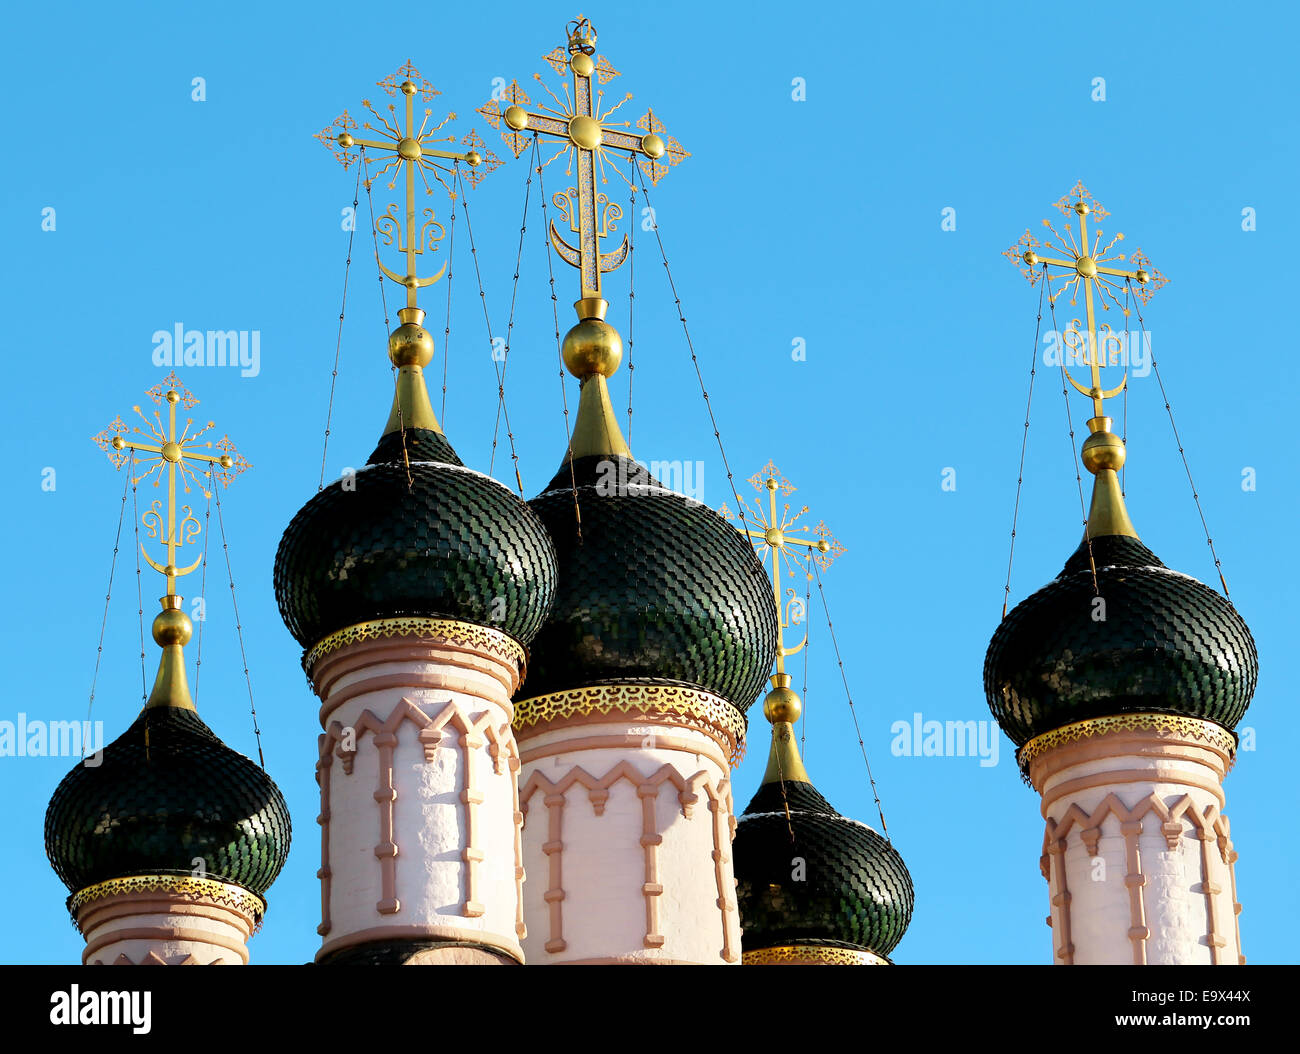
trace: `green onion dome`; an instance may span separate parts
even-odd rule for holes
[[[307,650],[333,632],[358,623],[393,617],[430,617],[470,623],[502,631],[526,646],[535,637],[549,608],[556,581],[556,563],[547,532],[533,511],[499,482],[462,464],[444,435],[435,428],[408,427],[386,433],[365,467],[323,489],[300,510],[283,534],[275,560],[274,589],[282,616],[293,637]]]
[[[1044,733],[1084,719],[1131,713],[1167,713],[1212,721],[1231,731],[1244,715],[1258,678],[1258,658],[1251,632],[1228,598],[1194,579],[1169,569],[1134,535],[1104,534],[1091,538],[1091,555],[1097,571],[1095,588],[1087,543],[1081,544],[1056,579],[1014,608],[998,627],[989,646],[984,667],[984,686],[989,707],[1003,730],[1019,746]]]
[[[201,865],[204,876],[263,895],[283,867],[290,849],[291,827],[288,808],[277,786],[258,765],[224,744],[189,706],[149,705],[120,737],[104,748],[100,765],[79,763],[62,780],[49,803],[45,826],[46,851],[54,870],[72,893],[110,879],[140,875],[190,875]]]
[[[744,953],[786,946],[867,951],[886,959],[901,940],[912,918],[914,891],[909,872],[894,847],[870,826],[840,815],[809,781],[787,779],[763,784],[739,819],[732,848]]]
[[[560,570],[555,600],[534,644],[527,688],[529,698],[596,684],[666,682],[703,688],[744,711],[759,694],[777,648],[777,616],[771,585],[748,539],[711,508],[666,488],[637,462],[620,453],[596,453],[567,461],[541,494],[530,502],[551,538]],[[604,377],[595,377],[584,388],[584,400],[599,383],[602,393]]]

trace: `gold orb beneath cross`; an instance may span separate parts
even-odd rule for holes
[[[405,322],[393,331],[388,340],[388,352],[391,362],[398,367],[414,365],[424,367],[432,360],[434,352],[434,344],[432,336],[421,326],[415,323]]]
[[[562,346],[562,352],[565,365],[574,376],[583,379],[598,374],[608,378],[618,370],[623,353],[623,346],[620,334],[612,326],[600,319],[590,318],[579,322],[565,335]]]
[[[1126,460],[1126,449],[1121,439],[1109,431],[1097,431],[1087,437],[1081,449],[1081,458],[1086,469],[1094,475],[1105,469],[1117,471],[1123,468]]]
[[[190,617],[184,612],[178,609],[168,609],[159,613],[155,618],[152,625],[152,635],[157,644],[164,647],[173,644],[186,645],[192,637],[193,627]]]
[[[763,714],[770,723],[784,722],[796,723],[801,716],[802,704],[798,694],[788,687],[775,687],[765,696],[763,704]]]

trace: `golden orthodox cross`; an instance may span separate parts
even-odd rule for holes
[[[148,428],[130,427],[119,416],[92,440],[108,454],[117,469],[131,459],[126,450],[144,454],[138,461],[145,469],[131,481],[136,485],[154,475],[153,487],[160,487],[166,475],[168,492],[165,511],[157,498],[140,518],[149,538],[157,540],[166,550],[166,564],[160,564],[140,545],[146,563],[167,577],[167,596],[175,595],[175,579],[196,570],[202,561],[202,554],[184,568],[179,565],[176,553],[194,540],[203,528],[189,504],[182,506],[179,525],[177,521],[177,477],[185,494],[190,493],[192,480],[208,499],[212,493],[199,481],[215,474],[225,487],[250,466],[227,435],[214,445],[217,453],[201,453],[214,447],[213,441],[198,441],[215,423],[211,421],[193,433],[194,419],[187,417],[178,435],[177,405],[190,409],[199,403],[172,372],[161,382],[145,392],[157,406],[167,405],[167,421],[156,408],[150,420],[137,404],[133,409]],[[200,463],[198,470],[189,463]]]
[[[815,561],[819,569],[824,570],[847,550],[831,535],[823,520],[812,529],[812,538],[807,533],[808,525],[798,526],[797,521],[809,511],[806,505],[791,515],[791,506],[787,501],[779,512],[777,504],[777,490],[787,496],[796,490],[770,460],[767,465],[749,481],[760,494],[760,498],[752,499],[759,529],[740,528],[754,543],[764,561],[771,556],[773,592],[777,607],[779,640],[776,661],[776,674],[784,674],[784,659],[799,652],[807,644],[807,631],[797,645],[787,648],[784,644],[784,631],[807,619],[805,604],[792,589],[787,589],[789,600],[782,601],[782,563],[793,576],[797,570],[812,578],[806,561]],[[734,516],[725,504],[720,512],[731,520]],[[766,509],[761,497],[765,490],[767,494]]]
[[[478,110],[502,135],[517,159],[526,147],[528,131],[560,139],[559,147],[544,164],[571,152],[567,174],[573,175],[573,155],[577,155],[577,185],[552,197],[578,240],[577,247],[564,240],[552,221],[549,236],[559,256],[580,271],[582,300],[601,300],[601,275],[619,267],[628,255],[628,237],[613,251],[601,252],[601,241],[613,233],[623,210],[596,186],[605,182],[606,151],[618,150],[636,159],[653,184],[688,154],[675,139],[663,137],[664,128],[650,109],[636,123],[641,132],[629,131],[629,122],[611,122],[607,119],[633,95],[628,94],[603,111],[603,91],[592,87],[593,76],[601,86],[620,75],[603,55],[594,57],[597,35],[589,20],[581,16],[567,26],[568,47],[558,46],[543,59],[561,75],[570,70],[572,83],[563,85],[563,99],[545,85],[538,73],[534,77],[556,105],[540,105],[537,112],[523,108],[531,101],[514,80],[502,94],[501,102],[509,102],[503,112],[496,98]]]
[[[367,189],[375,178],[393,172],[387,189],[394,189],[399,173],[405,172],[405,226],[392,214],[395,204],[376,222],[376,229],[390,245],[396,237],[406,257],[406,274],[398,274],[377,261],[384,276],[406,288],[406,308],[417,308],[417,290],[436,283],[446,271],[447,263],[434,276],[418,277],[416,258],[426,250],[435,251],[444,231],[429,208],[422,210],[425,221],[416,232],[416,179],[417,171],[427,194],[431,195],[430,175],[454,197],[456,193],[443,177],[453,170],[438,161],[467,162],[467,177],[472,187],[503,162],[486,149],[480,137],[471,129],[459,144],[470,148],[464,152],[445,149],[434,144],[455,144],[455,135],[434,136],[457,115],[450,113],[433,128],[428,127],[433,111],[427,107],[418,131],[415,126],[415,96],[428,103],[439,93],[409,61],[392,75],[376,84],[391,97],[404,95],[404,122],[400,126],[395,104],[389,103],[387,117],[376,110],[368,99],[361,103],[379,125],[364,122],[361,127],[380,135],[380,139],[358,138],[352,134],[358,123],[346,112],[315,136],[334,152],[346,169],[357,156],[349,152],[361,146],[378,154],[384,163],[374,174],[367,172]]]
[[[1129,259],[1132,270],[1119,269],[1114,262],[1125,260],[1125,254],[1107,255],[1125,236],[1119,232],[1102,248],[1103,231],[1097,226],[1090,239],[1088,221],[1090,214],[1097,223],[1111,215],[1088,193],[1081,181],[1054,205],[1065,217],[1077,216],[1078,235],[1067,225],[1064,237],[1054,229],[1049,219],[1042,222],[1056,240],[1040,242],[1027,231],[1015,245],[1003,252],[1034,285],[1050,267],[1061,268],[1068,274],[1064,284],[1050,296],[1053,304],[1067,289],[1071,291],[1070,305],[1076,305],[1079,285],[1084,289],[1087,332],[1081,335],[1077,318],[1062,337],[1071,350],[1081,354],[1081,361],[1090,368],[1091,386],[1085,389],[1066,369],[1066,377],[1077,390],[1093,400],[1095,419],[1103,418],[1103,400],[1119,394],[1127,385],[1127,368],[1120,384],[1111,390],[1102,389],[1100,369],[1111,357],[1099,355],[1095,302],[1099,302],[1102,310],[1109,310],[1108,298],[1127,316],[1130,310],[1121,302],[1116,292],[1132,281],[1139,283],[1133,293],[1144,305],[1167,281],[1139,248]],[[1113,338],[1110,325],[1102,323],[1102,347],[1110,348]],[[1039,255],[1038,248],[1063,253],[1068,259]]]

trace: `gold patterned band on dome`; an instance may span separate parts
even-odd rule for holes
[[[266,909],[266,902],[259,896],[238,886],[216,880],[187,875],[138,875],[107,880],[84,888],[69,897],[67,903],[68,909],[75,922],[79,909],[96,900],[127,894],[154,893],[197,899],[207,899],[241,912],[259,923]]]
[[[890,965],[888,960],[867,950],[817,945],[786,945],[743,952],[741,965]]]
[[[1231,763],[1235,755],[1237,738],[1234,733],[1209,720],[1171,714],[1131,713],[1088,719],[1072,723],[1033,738],[1018,749],[1016,757],[1021,771],[1027,779],[1031,762],[1054,748],[1084,739],[1113,732],[1153,731],[1160,734],[1199,741],[1224,754]]]
[[[656,715],[685,718],[704,723],[724,737],[731,764],[736,765],[743,755],[747,723],[743,714],[725,700],[704,690],[672,685],[619,684],[594,686],[557,692],[515,702],[513,725],[516,732],[542,722],[576,716],[614,713]]]
[[[527,652],[516,640],[503,632],[486,627],[460,621],[419,617],[395,617],[358,623],[329,634],[304,655],[303,666],[310,680],[315,666],[323,657],[348,645],[363,641],[402,637],[431,638],[446,644],[496,656],[517,667],[522,676],[526,668]]]

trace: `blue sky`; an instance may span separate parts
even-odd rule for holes
[[[889,829],[916,882],[917,907],[899,962],[1048,962],[1038,797],[1020,782],[1005,738],[997,762],[892,755],[894,721],[987,719],[980,669],[1001,605],[1038,294],[1000,254],[1080,179],[1171,282],[1143,311],[1234,601],[1252,628],[1262,657],[1259,689],[1244,722],[1256,739],[1227,780],[1245,955],[1257,964],[1294,958],[1294,840],[1281,818],[1296,800],[1285,750],[1297,740],[1294,579],[1293,411],[1300,377],[1285,349],[1296,237],[1295,14],[1281,7],[1152,4],[1097,13],[1046,4],[789,5],[761,2],[736,12],[698,4],[587,4],[634,118],[649,104],[691,155],[651,195],[737,486],[772,458],[847,549],[824,581]],[[89,439],[166,373],[152,362],[152,334],[177,326],[258,333],[259,370],[191,368],[182,377],[254,466],[229,490],[224,515],[267,766],[290,802],[297,837],[252,950],[256,963],[307,962],[317,948],[316,708],[270,590],[279,533],[317,486],[347,240],[339,219],[355,184],[312,136],[409,58],[444,93],[432,104],[510,155],[475,112],[499,76],[526,85],[578,7],[546,2],[400,8],[382,19],[354,5],[70,5],[13,12],[3,85],[10,147],[2,208],[8,480],[0,540],[9,557],[2,651],[8,684],[0,720],[84,718],[123,481]],[[705,502],[733,501],[652,236],[635,226],[634,451],[642,460],[701,462]],[[43,812],[68,758],[0,758],[5,901],[15,905],[0,951],[3,961],[76,962],[81,945],[42,847]],[[521,265],[507,395],[526,493],[535,494],[561,461],[565,433],[536,186]],[[1211,582],[1215,573],[1153,374],[1131,380],[1128,506],[1142,537],[1168,565]],[[1058,377],[1038,371],[1012,588],[1013,603],[1053,578],[1078,541],[1081,517]],[[363,463],[387,417],[391,390],[373,261],[360,241],[354,258],[326,474]],[[468,465],[488,469],[497,392],[472,265],[457,224],[445,430]],[[807,699],[808,764],[816,783],[845,814],[878,823],[824,625],[813,619]],[[199,713],[234,748],[257,753],[223,565],[210,565]],[[528,166],[521,160],[497,169],[469,199],[493,331],[505,330]],[[138,617],[128,514],[93,711],[113,739],[141,705]],[[739,810],[762,776],[767,726],[754,710],[750,754],[735,775]],[[446,285],[425,297],[438,345],[432,397],[440,407]],[[626,332],[628,268],[606,281],[612,320]],[[556,264],[564,328],[577,274]],[[611,384],[616,405],[627,407],[627,362]],[[143,586],[147,619],[162,580],[147,572]],[[508,457],[498,451],[493,473],[509,482]]]

